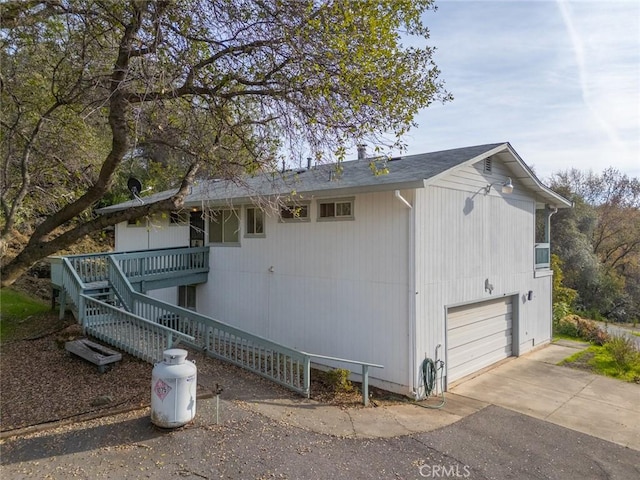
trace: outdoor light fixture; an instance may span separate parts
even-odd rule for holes
[[[486,186],[485,189],[485,194],[489,194],[491,187],[497,185],[501,185],[501,189],[502,193],[507,194],[509,194],[513,192],[514,187],[512,181],[510,177],[509,177],[503,182],[496,182]]]

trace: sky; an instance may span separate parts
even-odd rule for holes
[[[599,173],[611,166],[630,176],[640,178],[640,0],[501,0],[439,0],[437,12],[427,11],[423,20],[430,30],[428,45],[436,47],[435,60],[447,89],[455,97],[452,102],[433,104],[419,114],[416,120],[419,126],[407,135],[408,155],[480,144],[508,141],[541,180],[547,179],[552,173],[572,168]]]

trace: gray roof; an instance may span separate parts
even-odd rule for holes
[[[323,196],[341,195],[408,188],[420,188],[453,170],[479,161],[499,153],[501,160],[510,162],[514,178],[528,180],[525,184],[553,204],[560,207],[571,206],[570,202],[545,187],[522,161],[509,144],[502,142],[388,159],[371,159],[348,161],[337,164],[323,164],[312,168],[260,174],[255,176],[246,176],[238,180],[212,180],[199,182],[185,200],[186,206],[199,205],[204,202],[209,204],[240,203],[259,197],[286,197],[295,192],[299,200],[312,195]],[[177,190],[171,190],[144,197],[145,204],[170,197]],[[101,209],[101,213],[123,209],[140,204],[138,200],[134,200]],[[373,161],[378,169],[388,166],[388,173],[375,175],[370,165]]]

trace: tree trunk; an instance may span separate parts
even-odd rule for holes
[[[66,248],[87,235],[105,228],[130,219],[142,217],[165,211],[173,211],[182,207],[186,196],[199,170],[202,166],[202,161],[196,160],[190,166],[182,181],[180,188],[176,194],[165,200],[103,215],[63,233],[52,239],[44,240],[36,239],[33,235],[29,242],[21,252],[6,265],[2,267],[2,273],[0,283],[0,287],[4,288],[12,284],[38,261]]]

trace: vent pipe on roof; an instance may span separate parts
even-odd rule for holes
[[[367,158],[366,149],[366,144],[358,144],[357,147],[357,159],[360,160],[364,160]]]

